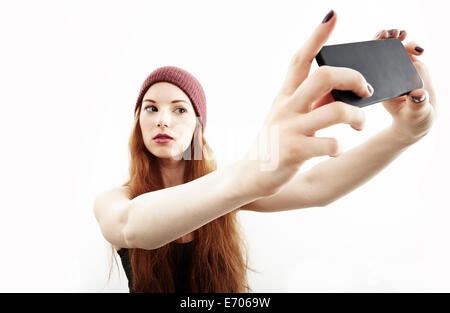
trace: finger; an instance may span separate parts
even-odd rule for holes
[[[300,85],[291,98],[292,110],[302,113],[308,113],[311,109],[311,104],[327,94],[333,89],[344,90],[350,90],[360,97],[369,97],[373,94],[369,90],[374,88],[367,82],[362,74],[354,69],[342,67],[325,66],[320,67],[307,79]]]
[[[311,135],[321,129],[329,127],[335,124],[342,123],[348,124],[357,130],[362,130],[365,122],[365,116],[364,112],[361,108],[344,103],[340,101],[336,101],[320,107],[306,114],[299,117],[298,126],[300,132],[306,135]]]
[[[397,29],[390,29],[388,30],[387,31],[387,38],[397,38],[399,34],[399,30]]]
[[[383,105],[386,109],[392,115],[396,115],[398,111],[402,109],[403,105],[403,104],[406,100],[406,96],[403,96],[395,98],[389,100],[383,101]]]
[[[417,56],[423,55],[423,54],[425,50],[420,45],[413,41],[409,42],[405,45],[405,48],[410,56],[412,61],[414,62],[418,60]]]
[[[332,10],[326,15],[332,14],[332,16],[326,23],[322,23],[317,26],[313,33],[297,52],[295,54],[292,59],[284,82],[279,93],[285,96],[290,96],[297,88],[308,76],[313,60],[329,37],[335,26],[337,21],[337,16],[336,12]]]
[[[327,155],[332,157],[336,157],[342,154],[342,148],[337,139],[333,138],[325,137],[304,137],[301,144],[304,148],[304,152],[302,157],[310,158],[322,156],[326,156]]]
[[[378,37],[375,39],[386,39],[388,35],[387,30],[383,30],[378,33]]]
[[[409,42],[404,46],[410,56],[411,59],[414,65],[423,81],[423,88],[428,92],[429,96],[429,100],[432,105],[436,110],[436,95],[431,78],[431,76],[427,67],[423,62],[418,59],[424,53],[425,49],[415,42]]]
[[[422,79],[423,83],[423,88],[427,91],[429,99],[429,101],[436,110],[437,108],[437,102],[436,95],[430,74],[427,67],[423,62],[419,61],[418,61],[413,62],[413,63]]]
[[[313,104],[311,109],[313,110],[317,109],[317,108],[332,102],[336,100],[332,97],[331,91],[324,96],[318,100]]]
[[[405,30],[401,30],[398,36],[398,39],[401,41],[405,40],[406,36],[407,36],[407,32]]]
[[[419,89],[411,91],[408,95],[407,100],[408,106],[411,111],[416,112],[429,109],[429,96],[428,92],[424,89]]]
[[[373,38],[375,40],[379,39],[383,39],[386,35],[387,37],[387,31],[385,30],[381,30],[377,32]]]
[[[382,31],[379,31],[379,33],[378,31],[372,39],[374,40],[379,39],[380,35],[381,35]]]

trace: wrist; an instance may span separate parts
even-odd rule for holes
[[[250,171],[250,167],[254,164],[251,164],[251,160],[240,160],[232,164],[229,168],[230,172],[229,189],[232,190],[231,193],[233,198],[240,199],[245,202],[249,201],[253,201],[263,197],[259,192],[258,188],[255,188],[251,175],[248,175]]]
[[[424,135],[422,136],[412,136],[406,133],[400,128],[394,124],[392,124],[387,130],[389,134],[392,139],[399,147],[406,148],[412,145],[421,139]]]

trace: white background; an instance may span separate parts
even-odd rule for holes
[[[94,197],[100,191],[122,184],[127,179],[128,161],[127,143],[131,130],[134,106],[142,81],[156,67],[170,65],[182,67],[196,76],[204,87],[208,103],[208,119],[205,135],[215,152],[220,167],[236,160],[246,149],[246,143],[255,137],[284,78],[292,56],[332,8],[338,13],[338,22],[328,44],[369,40],[381,29],[399,28],[409,31],[406,41],[414,40],[426,50],[421,58],[429,66],[439,101],[439,117],[429,135],[410,148],[371,181],[326,207],[267,214],[246,211],[239,214],[250,249],[250,266],[260,273],[249,272],[250,286],[257,292],[338,291],[450,291],[450,274],[448,181],[450,152],[448,147],[449,117],[446,55],[449,47],[443,28],[447,21],[448,4],[443,1],[370,1],[324,1],[310,3],[302,1],[0,1],[0,96],[1,176],[0,241],[0,291],[58,291],[127,292],[127,282],[122,269],[114,271],[111,280],[107,281],[111,253],[97,226],[92,209]],[[321,131],[316,135],[337,137],[346,151],[363,142],[389,125],[392,118],[379,103],[365,108],[367,127],[360,133],[345,125],[337,125]],[[303,171],[327,158],[317,158],[304,165]]]

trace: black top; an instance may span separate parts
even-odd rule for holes
[[[176,267],[177,269],[174,275],[175,292],[178,293],[188,292],[189,274],[189,267],[191,259],[191,253],[193,245],[193,241],[186,243],[173,243],[176,250],[175,257]],[[133,293],[132,285],[133,281],[128,249],[123,248],[117,251],[121,259],[124,270],[128,279],[128,286],[131,293]]]

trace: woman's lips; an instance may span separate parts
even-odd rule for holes
[[[172,139],[165,137],[157,137],[159,138],[155,138],[154,141],[158,143],[167,143],[173,140],[174,139]]]

